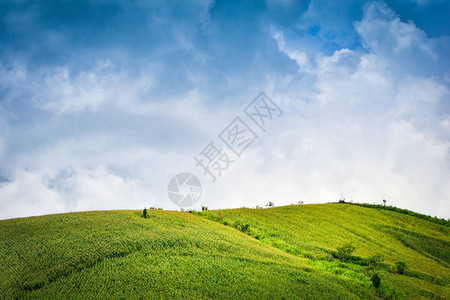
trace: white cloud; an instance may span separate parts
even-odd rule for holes
[[[146,206],[151,206],[156,202],[153,196],[139,180],[116,175],[100,165],[95,168],[82,168],[78,167],[61,169],[58,173],[50,174],[18,170],[9,182],[0,183],[0,197],[1,201],[0,218],[6,218],[74,211],[117,209],[134,209]]]
[[[311,73],[311,68],[312,68],[307,54],[306,52],[293,49],[287,47],[285,42],[284,37],[282,32],[276,32],[273,36],[273,38],[277,41],[278,47],[280,51],[285,53],[288,57],[296,62],[299,67],[299,72]]]
[[[317,99],[328,97],[335,100],[318,105],[310,104],[302,117],[290,114],[290,109],[284,107],[287,115],[273,122],[274,128],[266,134],[262,134],[260,140],[236,162],[235,166],[218,183],[208,186],[205,192],[205,200],[210,207],[232,207],[265,205],[269,200],[279,205],[299,202],[314,203],[338,200],[342,193],[347,200],[379,204],[383,198],[390,204],[441,217],[448,217],[450,190],[446,182],[450,181],[450,162],[448,156],[450,145],[447,138],[435,134],[441,124],[436,109],[448,91],[442,86],[432,80],[410,79],[398,82],[398,88],[388,84],[388,72],[375,72],[359,62],[348,76],[341,77],[341,73],[337,72],[332,76],[319,77],[316,83]],[[407,105],[409,114],[415,114],[414,118],[399,115],[408,100],[422,101],[406,98],[405,91],[413,93],[417,88],[427,97],[426,111],[421,105]],[[371,80],[365,81],[373,75],[385,84],[375,85]],[[359,95],[359,101],[348,100],[349,95]],[[381,107],[377,107],[377,97],[383,97]],[[330,67],[325,64],[317,64],[325,68]],[[341,84],[334,82],[340,78]],[[317,73],[326,72],[319,69]]]
[[[304,201],[308,203],[335,201],[343,194],[347,199],[362,202],[379,202],[384,198],[394,205],[448,218],[450,191],[446,184],[450,179],[450,119],[445,104],[450,94],[447,82],[442,82],[439,69],[432,61],[439,63],[442,58],[435,39],[431,39],[412,23],[404,23],[384,4],[373,2],[366,6],[363,19],[353,24],[367,46],[365,50],[339,49],[330,55],[312,51],[303,40],[298,41],[280,30],[270,34],[281,52],[299,67],[282,73],[268,73],[263,82],[246,86],[239,101],[211,105],[202,85],[211,74],[195,69],[186,76],[193,85],[187,92],[162,99],[156,91],[165,64],[155,63],[138,69],[143,71],[120,69],[112,63],[101,62],[91,69],[76,73],[69,67],[45,68],[32,72],[22,65],[0,72],[0,84],[11,89],[5,102],[32,96],[40,114],[32,126],[8,124],[0,139],[1,166],[12,175],[9,182],[0,183],[1,218],[75,210],[139,208],[152,205],[176,208],[167,200],[166,189],[170,178],[180,171],[197,173],[204,184],[205,192],[197,207],[205,204],[212,208],[263,205],[271,200],[278,205]],[[214,184],[210,184],[192,160],[242,109],[241,103],[252,100],[254,91],[262,88],[286,111],[282,118],[273,121],[272,127]],[[193,39],[178,34],[178,43],[189,51],[197,53]],[[96,120],[82,118],[91,113]],[[429,66],[426,73],[420,70],[423,65]],[[51,130],[51,134],[38,135]]]
[[[0,183],[0,218],[24,217],[26,216],[53,213],[64,212],[64,206],[61,202],[58,193],[49,189],[46,180],[41,176],[33,172],[23,171],[19,171],[16,175],[10,182],[6,182]]]
[[[111,173],[104,167],[100,166],[94,169],[83,169],[77,168],[73,170],[67,175],[56,179],[55,186],[60,189],[61,197],[67,199],[69,198],[74,199],[73,203],[68,202],[68,206],[71,210],[80,211],[86,210],[111,209],[133,209],[138,208],[144,204],[152,204],[154,201],[153,197],[143,188],[138,180],[124,178]]]
[[[111,62],[101,62],[95,69],[88,71],[83,71],[73,76],[67,67],[47,69],[42,72],[44,77],[40,80],[37,78],[32,78],[35,82],[39,82],[39,87],[37,86],[31,91],[35,105],[39,108],[51,110],[59,114],[70,112],[95,111],[106,105],[114,105],[125,108],[129,107],[133,107],[133,101],[140,98],[140,93],[146,93],[152,87],[152,76],[150,73],[142,74],[138,78],[134,78],[125,72],[116,70]]]
[[[365,7],[363,19],[359,22],[355,22],[355,28],[366,44],[368,48],[376,52],[386,54],[391,52],[396,55],[400,55],[406,51],[409,52],[417,50],[434,59],[437,59],[437,55],[433,49],[433,42],[427,38],[426,33],[418,28],[411,22],[406,23],[401,21],[399,17],[383,2],[371,2]]]

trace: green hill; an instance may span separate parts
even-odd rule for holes
[[[448,224],[441,225],[417,217],[396,212],[343,204],[289,206],[266,209],[239,209],[195,212],[191,213],[156,210],[149,210],[147,219],[143,218],[141,211],[116,211],[84,212],[6,220],[0,221],[0,298],[97,299],[199,298],[256,299],[353,299],[390,298],[450,298],[449,248]],[[350,255],[342,258],[336,249],[350,242],[357,249]],[[408,267],[404,275],[398,274],[395,262],[399,260],[405,261]],[[372,286],[371,277],[375,272],[381,277],[381,287],[377,290]]]

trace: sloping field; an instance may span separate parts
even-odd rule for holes
[[[433,223],[416,217],[395,212],[344,204],[320,204],[318,205],[296,205],[263,209],[242,209],[207,211],[200,213],[204,217],[233,226],[241,224],[248,228],[245,233],[267,244],[297,256],[311,258],[310,265],[366,285],[371,285],[370,277],[375,271],[381,274],[382,282],[392,287],[408,298],[426,297],[449,297],[450,268],[450,240],[447,226]],[[343,262],[335,259],[336,249],[350,242],[356,248],[351,261]],[[409,269],[406,275],[397,274],[394,263],[400,260],[405,261]],[[371,266],[367,266],[370,258],[377,255],[382,257],[382,262]]]
[[[241,209],[210,211],[192,213],[154,210],[149,210],[147,219],[142,218],[142,212],[122,211],[85,212],[6,220],[0,221],[0,298],[90,299],[207,298],[238,299],[354,299],[389,298],[449,298],[449,236],[444,227],[418,218],[393,212],[347,205],[327,204],[290,206],[267,209]],[[356,249],[351,259],[344,261],[335,257],[337,248],[350,241]],[[397,260],[404,260],[409,268],[405,275],[398,274],[394,266]],[[377,291],[369,279],[376,271],[381,277],[381,287]],[[382,255],[384,259],[381,263],[367,265],[368,258],[377,254]]]
[[[340,299],[373,297],[371,292],[349,281],[311,269],[304,259],[290,255],[252,238],[236,230],[188,213],[150,210],[148,219],[141,218],[140,212],[127,211],[86,212],[0,221],[0,295],[7,299],[19,297],[72,299],[105,298],[123,299],[138,298],[286,298],[335,298]]]

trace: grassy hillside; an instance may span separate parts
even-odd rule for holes
[[[207,211],[197,214],[207,218],[243,230],[247,234],[267,244],[296,256],[310,258],[308,262],[313,268],[325,271],[369,287],[373,284],[370,279],[375,272],[381,276],[385,291],[381,295],[388,298],[388,294],[394,294],[399,298],[403,296],[412,299],[434,297],[448,298],[450,294],[449,286],[450,278],[449,266],[450,262],[450,240],[448,232],[448,224],[442,225],[409,215],[383,209],[377,209],[345,204],[321,204],[317,205],[298,205],[279,207],[268,209],[243,209]],[[349,243],[355,247],[355,251],[348,260],[336,259],[337,248]],[[409,269],[404,275],[398,274],[395,262],[400,260],[405,261]]]
[[[330,204],[289,206],[266,209],[245,209],[210,211],[192,214],[183,212],[149,210],[147,219],[142,218],[142,212],[126,211],[85,212],[7,220],[0,221],[0,298],[45,298],[78,299],[95,298],[134,299],[145,298],[312,299],[371,299],[379,296],[405,298],[449,297],[449,236],[441,226],[418,218],[393,212],[355,206]],[[357,249],[347,260],[334,258],[336,248],[350,241]],[[410,268],[405,275],[397,274],[393,263],[400,259],[404,260]],[[382,254],[385,261],[368,266],[365,259],[376,254]],[[376,271],[383,280],[378,291],[372,286],[370,278]]]

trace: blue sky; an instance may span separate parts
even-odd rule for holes
[[[174,174],[190,171],[198,176],[204,187],[202,198],[192,208],[254,207],[272,201],[277,205],[296,203],[320,203],[336,201],[342,196],[356,202],[380,203],[383,198],[390,204],[441,217],[450,218],[450,55],[450,4],[443,0],[349,1],[152,1],[5,1],[0,2],[0,218],[6,218],[82,210],[136,208],[154,206],[177,209],[167,198],[167,185]],[[229,124],[260,91],[265,91],[285,112],[214,184],[196,166],[193,158]]]

